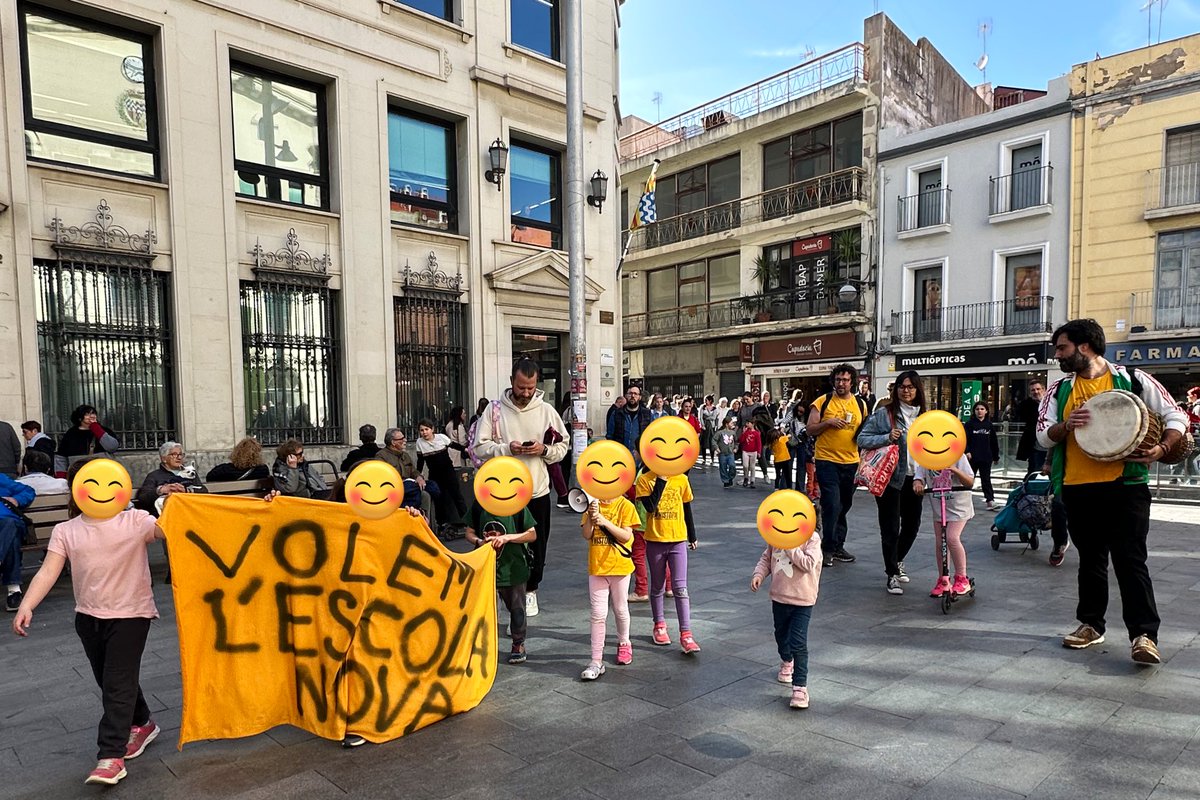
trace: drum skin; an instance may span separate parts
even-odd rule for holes
[[[1094,460],[1105,462],[1119,461],[1138,451],[1149,449],[1161,440],[1163,425],[1161,417],[1149,411],[1141,398],[1131,392],[1117,389],[1102,392],[1090,398],[1081,407],[1092,413],[1088,424],[1074,430],[1076,445]]]

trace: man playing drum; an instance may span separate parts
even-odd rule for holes
[[[1148,465],[1161,459],[1186,430],[1186,416],[1177,408],[1168,392],[1150,374],[1109,363],[1104,357],[1106,346],[1104,331],[1093,319],[1079,319],[1066,322],[1054,332],[1055,355],[1066,376],[1051,387],[1041,404],[1037,428],[1037,442],[1049,452],[1053,490],[1065,503],[1071,538],[1079,551],[1077,630],[1063,638],[1063,646],[1079,650],[1103,642],[1108,601],[1108,562],[1110,555],[1120,590],[1124,620],[1132,645],[1132,660],[1151,665],[1161,662],[1157,642],[1160,623],[1147,564],[1147,544],[1150,504]],[[1116,389],[1140,396],[1146,412],[1161,415],[1163,432],[1160,443],[1138,446],[1122,459],[1108,461],[1095,458],[1076,441],[1078,429],[1104,424],[1084,404],[1095,395]],[[1131,440],[1141,434],[1130,430]]]

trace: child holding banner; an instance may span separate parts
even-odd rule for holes
[[[610,501],[592,501],[582,516],[582,535],[589,543],[589,591],[591,607],[591,661],[580,675],[583,681],[595,680],[605,672],[603,657],[608,609],[610,602],[616,623],[618,645],[616,663],[624,666],[632,662],[632,647],[629,634],[630,621],[628,605],[628,593],[630,578],[634,568],[631,548],[634,528],[641,525],[634,505],[622,495]]]
[[[125,760],[138,757],[161,730],[151,719],[150,712],[139,685],[140,664],[152,620],[159,617],[152,592],[147,546],[164,535],[152,515],[142,510],[123,510],[134,493],[127,472],[116,460],[98,458],[74,462],[66,474],[72,489],[69,520],[54,527],[43,564],[34,577],[11,625],[18,636],[26,636],[35,610],[55,584],[69,559],[76,606],[75,627],[101,691],[104,712],[98,730],[98,762],[84,783],[114,785],[126,776]]]
[[[483,508],[478,499],[468,511],[466,537],[474,546],[491,545],[496,551],[496,584],[499,595],[510,615],[511,649],[508,664],[520,664],[526,661],[525,643],[527,631],[526,602],[526,582],[530,574],[530,552],[525,544],[536,539],[535,521],[528,509],[523,507],[513,515],[495,515]]]

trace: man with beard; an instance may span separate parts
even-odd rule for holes
[[[1063,496],[1071,537],[1079,553],[1077,618],[1081,625],[1062,640],[1065,648],[1082,649],[1104,642],[1105,614],[1108,603],[1108,563],[1110,556],[1121,594],[1123,617],[1131,643],[1131,657],[1137,663],[1156,664],[1161,660],[1157,644],[1160,623],[1147,564],[1147,542],[1151,499],[1148,483],[1148,465],[1162,458],[1186,430],[1186,415],[1176,407],[1169,393],[1149,374],[1110,363],[1104,358],[1106,343],[1103,330],[1094,319],[1070,320],[1054,332],[1055,354],[1066,376],[1055,383],[1042,403],[1037,428],[1037,442],[1049,452],[1052,491]],[[1106,462],[1095,460],[1077,445],[1075,431],[1093,423],[1092,412],[1082,407],[1091,397],[1114,388],[1133,392],[1141,398],[1149,410],[1163,416],[1165,430],[1161,442],[1127,457],[1124,461]]]
[[[859,461],[856,436],[869,412],[862,398],[854,393],[857,371],[850,364],[838,364],[830,373],[832,392],[816,398],[809,410],[807,432],[817,440],[814,451],[815,472],[820,491],[821,514],[823,529],[823,566],[832,566],[834,562],[853,563],[856,557],[843,549],[848,529],[847,516],[854,498],[855,486],[854,479]]]
[[[543,577],[551,522],[550,482],[548,465],[562,461],[570,446],[569,434],[559,413],[552,404],[544,402],[544,392],[537,388],[541,367],[531,358],[523,357],[515,361],[510,380],[510,389],[504,391],[500,400],[498,428],[494,431],[490,413],[485,412],[477,427],[475,452],[484,460],[499,456],[515,456],[526,464],[533,480],[533,496],[527,506],[535,522],[536,539],[529,544],[534,557],[526,584],[526,615],[532,617],[539,613],[537,590]],[[557,432],[557,436],[546,437],[551,428]]]

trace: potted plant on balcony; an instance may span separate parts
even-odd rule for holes
[[[769,305],[769,299],[766,293],[768,285],[775,273],[775,267],[769,263],[763,256],[759,255],[754,259],[751,276],[758,288],[757,294],[742,299],[742,307],[745,312],[752,315],[755,322],[763,322],[770,321],[772,317]]]

